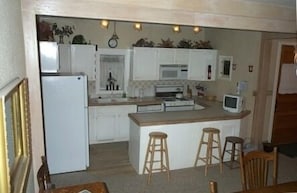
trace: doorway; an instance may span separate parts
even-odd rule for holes
[[[279,68],[276,97],[275,100],[275,110],[273,120],[273,124],[271,142],[274,144],[282,144],[297,143],[297,120],[296,122],[297,116],[297,93],[284,93],[280,92],[280,87],[281,73],[285,66],[292,65],[292,71],[295,67],[294,60],[294,53],[295,47],[292,45],[281,45],[281,52]]]

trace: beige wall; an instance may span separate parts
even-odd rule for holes
[[[0,88],[1,88],[11,81],[17,77],[22,78],[26,76],[25,65],[25,61],[24,38],[23,33],[21,9],[21,5],[20,1],[0,0],[0,22],[1,26],[0,41],[1,42],[0,47]],[[26,192],[30,193],[34,192],[33,175],[33,171],[31,167]]]
[[[242,80],[248,82],[248,89],[242,93],[244,96],[245,108],[252,111],[248,118],[248,130],[243,132],[244,138],[250,138],[251,131],[252,127],[254,104],[255,99],[253,95],[253,91],[257,90],[257,78],[259,66],[259,61],[261,45],[261,32],[248,31],[240,30],[218,29],[207,29],[206,32],[206,38],[211,40],[213,44],[219,51],[219,55],[233,56],[233,63],[236,64],[236,70],[232,70],[232,76],[231,80],[226,80],[218,79],[215,83],[215,90],[209,91],[214,93],[217,96],[218,100],[222,101],[223,94],[228,93],[236,93],[236,88],[237,82]],[[253,72],[248,71],[248,65],[254,65]]]
[[[21,78],[25,76],[25,65],[24,44],[23,31],[22,27],[21,10],[21,6],[19,1],[10,1],[0,0],[0,21],[1,25],[0,42],[1,42],[0,47],[0,88],[1,88],[12,80],[17,77]]]

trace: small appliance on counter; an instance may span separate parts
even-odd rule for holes
[[[235,94],[225,94],[223,98],[223,109],[229,112],[236,113],[240,113],[243,109],[243,96]]]

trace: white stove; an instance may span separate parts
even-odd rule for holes
[[[194,110],[194,107],[195,103],[193,99],[183,98],[176,98],[176,95],[179,94],[183,94],[184,90],[184,86],[180,85],[157,85],[155,88],[155,93],[156,97],[159,97],[163,99],[164,111],[177,111]]]

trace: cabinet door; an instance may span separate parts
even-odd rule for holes
[[[190,50],[189,62],[188,73],[188,79],[191,80],[197,80],[206,81],[215,80],[216,75],[217,51],[215,50]],[[210,77],[208,77],[208,72],[209,74],[210,73]],[[209,68],[210,68],[210,72],[209,72]]]
[[[60,68],[59,72],[71,72],[71,45],[67,44],[58,44],[59,52],[59,60]]]
[[[174,64],[175,62],[175,49],[167,48],[159,48],[158,51],[158,63],[161,64]]]
[[[118,125],[117,126],[117,135],[116,140],[119,141],[124,141],[129,140],[130,121],[130,119],[128,116],[129,113],[136,113],[136,109],[137,109],[136,105],[125,105],[119,107],[117,113],[118,111],[117,121]]]
[[[189,54],[190,50],[189,49],[185,49],[179,48],[181,49],[175,49],[175,63],[178,64],[186,64],[186,66],[189,62]]]
[[[189,61],[189,49],[183,49],[165,48],[159,48],[158,51],[158,63],[161,64],[185,64],[187,65]]]
[[[159,80],[159,66],[157,62],[157,49],[155,48],[136,48],[138,47],[134,48],[133,61],[133,80]]]
[[[99,113],[97,110],[96,115],[96,124],[95,122],[96,128],[96,139],[97,141],[106,142],[114,141],[115,137],[116,125],[116,114],[115,114],[112,112],[105,112],[100,110]]]
[[[88,107],[88,113],[89,125],[88,123],[89,127],[89,143],[92,144],[96,143],[96,108],[98,107]]]
[[[122,141],[129,141],[130,120],[128,116],[129,113],[136,113],[136,105],[114,105],[112,106],[105,106],[89,107],[89,136],[91,144],[111,142]]]
[[[86,73],[87,77],[88,75],[88,80],[95,80],[96,56],[95,57],[96,50],[96,46],[94,45],[71,45],[71,69],[73,73],[82,72]]]

